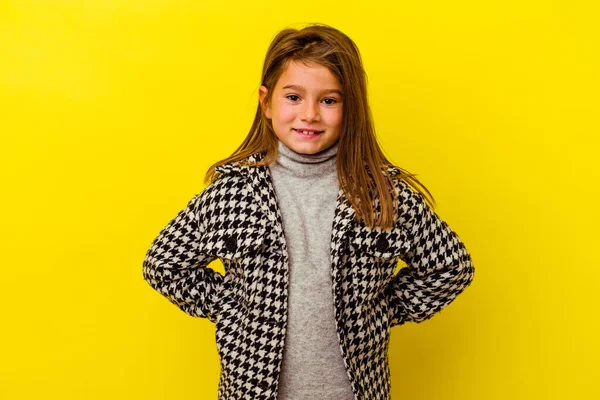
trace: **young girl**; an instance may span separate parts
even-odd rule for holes
[[[390,398],[390,373],[387,354],[390,328],[408,322],[420,322],[428,319],[448,305],[472,282],[474,271],[470,256],[460,238],[427,204],[418,179],[388,161],[377,143],[368,104],[365,74],[358,49],[350,38],[334,28],[319,24],[299,30],[285,29],[275,36],[266,54],[255,120],[246,138],[230,157],[212,165],[205,178],[210,184],[193,198],[156,237],[143,262],[143,277],[149,284],[190,316],[207,318],[216,324],[216,342],[221,364],[218,399],[337,400],[382,400]],[[224,263],[225,276],[207,266],[218,257]],[[395,274],[398,260],[402,260],[408,265]]]

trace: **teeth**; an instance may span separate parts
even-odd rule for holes
[[[302,134],[310,135],[317,134],[317,132],[304,131],[300,130],[299,132],[304,133]]]

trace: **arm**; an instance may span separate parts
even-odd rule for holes
[[[145,257],[143,264],[143,277],[150,285],[186,313],[192,316],[207,318],[214,323],[217,312],[214,307],[218,304],[218,296],[224,277],[218,272],[206,266],[216,258],[203,253],[201,244],[204,232],[204,225],[200,223],[199,212],[202,206],[202,193],[194,196],[183,210],[178,213],[159,234],[154,240]]]
[[[401,259],[408,265],[399,271],[388,285],[385,292],[389,302],[390,312],[390,327],[408,322],[421,322],[430,318],[449,304],[470,284],[474,276],[474,269],[470,255],[458,236],[427,204],[421,194],[411,190],[400,210],[406,214],[404,226],[407,233],[407,243],[403,245],[407,250]]]

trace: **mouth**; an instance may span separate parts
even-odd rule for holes
[[[298,130],[294,128],[293,129],[294,131],[300,135],[304,137],[316,137],[323,133],[325,131],[311,130]]]

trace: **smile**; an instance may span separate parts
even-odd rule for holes
[[[317,132],[302,130],[297,130],[293,128],[294,131],[303,137],[314,137],[318,136],[324,132],[322,131],[315,131]]]

